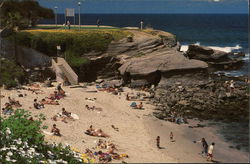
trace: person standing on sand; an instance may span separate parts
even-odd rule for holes
[[[160,148],[160,136],[157,136],[156,141],[157,148],[161,149]]]
[[[206,138],[203,138],[199,141],[196,142],[201,142],[202,144],[203,149],[202,152],[202,156],[206,156],[207,154],[208,149],[208,145],[205,139]]]
[[[212,144],[209,146],[208,151],[207,157],[207,161],[212,161],[213,157],[213,151],[215,143],[213,141]]]
[[[173,132],[170,132],[170,141],[173,142]]]

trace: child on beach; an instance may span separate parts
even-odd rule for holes
[[[208,150],[207,159],[207,161],[212,161],[213,155],[213,151],[215,143],[214,142],[209,146]]]
[[[161,149],[160,148],[160,136],[157,136],[156,141],[157,148]]]
[[[173,142],[174,141],[173,138],[173,132],[170,132],[170,141]]]

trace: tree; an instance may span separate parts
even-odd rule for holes
[[[0,3],[1,11],[0,15],[1,21],[1,26],[4,27],[14,28],[17,27],[23,29],[23,28],[27,28],[29,25],[34,26],[37,24],[40,19],[47,18],[53,18],[54,14],[52,9],[45,8],[40,6],[38,2],[34,0],[1,0]]]

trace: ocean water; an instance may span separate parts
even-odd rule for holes
[[[170,32],[176,35],[179,42],[181,43],[183,52],[187,49],[187,45],[192,44],[197,44],[212,47],[212,48],[228,52],[235,52],[242,51],[246,53],[245,61],[245,65],[239,70],[232,71],[226,72],[226,75],[231,76],[239,76],[248,74],[249,57],[248,38],[248,14],[81,14],[81,24],[88,25],[92,25],[96,24],[97,19],[100,19],[102,25],[108,25],[118,27],[140,27],[140,21],[143,20],[145,26],[153,28]],[[62,24],[65,22],[65,18],[64,14],[58,14],[58,24]],[[74,21],[73,17],[68,17],[67,20],[70,20],[71,24],[78,24],[78,15],[76,15]],[[46,24],[54,24],[56,20],[52,19],[50,20],[43,20],[39,23]]]

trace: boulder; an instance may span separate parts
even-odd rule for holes
[[[218,61],[223,61],[228,60],[228,53],[222,51],[216,50],[214,50],[211,48],[206,47],[197,45],[189,45],[188,50],[186,53],[187,56],[191,59],[195,59],[209,62],[210,60],[211,62]]]
[[[242,66],[243,64],[242,56],[243,56],[240,52],[239,55],[235,55],[232,53],[224,52],[219,50],[215,50],[211,48],[206,47],[197,45],[189,45],[188,49],[186,53],[186,56],[191,59],[195,59],[204,61],[214,66],[214,67],[227,69],[232,68],[238,68]]]
[[[175,71],[179,71],[179,73],[182,73],[186,71],[184,70],[191,70],[206,69],[208,66],[205,62],[197,60],[192,59],[192,60],[188,59],[185,57],[179,52],[172,49],[166,49],[168,48],[160,50],[159,50],[138,58],[133,58],[126,61],[124,63],[119,69],[120,74],[124,77],[125,76],[130,76],[130,78],[135,79],[133,78],[138,79],[146,77],[154,77],[147,81],[152,82],[149,80],[160,80],[162,74],[163,74]]]

